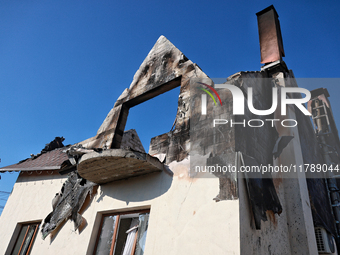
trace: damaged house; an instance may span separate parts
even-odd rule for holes
[[[339,186],[332,171],[314,171],[305,167],[319,165],[335,169],[339,164],[340,143],[326,87],[311,91],[311,97],[307,105],[310,116],[304,110],[293,104],[288,104],[282,116],[282,100],[303,100],[301,94],[292,92],[299,87],[293,73],[283,61],[284,53],[278,15],[274,7],[270,6],[257,14],[261,49],[261,71],[241,72],[232,75],[222,84],[216,84],[164,36],[160,37],[134,76],[130,87],[124,90],[93,137],[73,145],[63,146],[64,137],[57,137],[37,154],[16,164],[1,168],[0,172],[19,171],[19,176],[0,218],[0,254],[122,254],[126,255],[171,254],[337,254],[340,233]],[[170,132],[152,138],[148,153],[143,147],[135,130],[124,130],[129,114],[129,109],[176,87],[180,87],[176,120]],[[281,167],[281,171],[244,172],[240,169],[259,169],[265,166],[270,168]],[[274,109],[268,114],[254,114],[254,109],[261,110]],[[235,97],[239,90],[246,100],[241,101]],[[284,171],[287,167],[294,168],[286,176]],[[221,90],[225,84],[231,89]],[[280,95],[275,99],[274,92]]]

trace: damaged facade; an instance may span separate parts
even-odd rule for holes
[[[195,80],[210,81],[209,77],[168,40],[161,35],[137,71],[129,88],[125,89],[112,108],[95,136],[71,146],[64,146],[62,137],[58,137],[38,154],[11,166],[3,167],[0,171],[21,171],[19,176],[0,218],[0,254],[11,254],[201,254],[317,254],[322,251],[337,254],[334,241],[339,245],[340,213],[334,206],[340,202],[336,181],[332,176],[319,173],[318,178],[308,178],[309,172],[297,172],[285,179],[280,172],[270,174],[244,173],[201,173],[193,175],[190,163],[197,161],[205,164],[214,163],[239,168],[243,166],[324,164],[336,166],[339,162],[340,144],[326,89],[312,90],[312,99],[307,106],[312,114],[313,122],[293,105],[288,106],[287,115],[290,119],[299,120],[299,125],[288,127],[267,123],[262,127],[222,125],[216,129],[208,128],[208,119],[202,115],[199,100],[193,100],[192,87]],[[265,64],[261,71],[240,72],[229,77],[227,82],[239,88],[247,98],[247,87],[253,87],[253,100],[255,109],[268,109],[272,106],[271,88],[298,87],[293,74],[282,60],[284,53],[280,28],[276,11],[272,6],[257,14],[261,48],[261,63]],[[129,109],[176,87],[180,87],[176,120],[170,132],[152,138],[148,154],[144,149],[135,130],[124,131]],[[231,92],[220,94],[222,109],[208,105],[207,113],[213,112],[223,119],[230,119],[238,123],[252,119],[281,119],[279,108],[269,116],[255,116],[246,106],[244,116],[233,115],[233,100]],[[320,246],[324,240],[330,241],[327,247]],[[298,96],[290,93],[291,98]]]

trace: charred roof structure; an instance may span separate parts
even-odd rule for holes
[[[258,20],[262,66],[261,71],[239,72],[217,85],[194,63],[190,60],[163,35],[159,38],[133,77],[131,85],[122,92],[100,127],[95,136],[73,145],[63,146],[64,137],[57,137],[38,154],[11,166],[3,167],[0,171],[21,171],[0,220],[0,253],[9,254],[185,254],[313,254],[321,253],[336,254],[339,246],[340,220],[338,183],[332,174],[307,170],[304,166],[322,165],[335,168],[339,163],[340,143],[326,88],[322,88],[312,91],[308,107],[313,122],[295,105],[288,105],[283,115],[280,102],[289,99],[301,99],[301,95],[292,92],[284,94],[286,90],[299,88],[294,75],[281,58],[285,57],[278,15],[274,7],[270,6],[257,14]],[[169,132],[152,138],[148,154],[144,149],[135,130],[125,130],[129,109],[176,87],[180,87],[176,120]],[[294,167],[287,175],[280,171],[262,171],[265,169],[284,169]],[[237,106],[235,93],[240,92],[243,102]],[[267,114],[254,114],[251,107],[257,111],[274,110]],[[37,239],[39,227],[43,239],[50,235],[50,241]],[[201,92],[207,93],[216,103],[207,104],[207,95]],[[242,114],[234,114],[238,107],[243,108]],[[218,97],[220,107],[208,89]],[[214,89],[226,87],[230,89],[221,92]],[[239,171],[242,169],[263,169],[258,171]],[[218,167],[236,171],[217,171]],[[293,122],[298,125],[287,125],[287,120]]]

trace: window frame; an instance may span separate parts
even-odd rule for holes
[[[141,209],[143,210],[139,210],[125,211],[119,212],[105,213],[101,214],[101,219],[99,227],[97,232],[95,245],[92,254],[95,255],[98,247],[98,245],[100,238],[101,232],[103,225],[105,217],[112,216],[117,216],[115,223],[114,232],[112,238],[112,242],[109,255],[113,255],[114,250],[116,243],[117,236],[119,228],[120,218],[121,215],[134,214],[138,214],[149,213],[150,216],[150,209]],[[133,248],[131,254],[135,254],[136,245],[137,241],[138,231],[137,232],[134,241],[134,243]]]
[[[18,255],[21,253],[23,246],[27,237],[28,232],[30,228],[30,226],[36,225],[34,231],[33,235],[30,242],[29,241],[29,245],[28,249],[25,254],[30,254],[32,247],[35,241],[38,230],[40,228],[41,222],[42,221],[34,221],[36,222],[22,223],[18,223],[20,229],[19,230],[15,239],[15,241],[12,247],[10,254],[13,254],[14,251],[18,242],[21,232],[25,226],[28,226],[22,241],[18,252]]]

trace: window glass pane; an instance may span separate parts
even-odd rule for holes
[[[27,232],[26,239],[25,238],[24,243],[20,253],[20,255],[26,255],[26,251],[27,252],[33,238],[33,237],[35,231],[36,225],[30,225]]]
[[[36,224],[35,227],[36,231],[35,229],[35,235],[33,236],[33,240],[31,241],[32,245],[34,244],[36,237],[37,239],[38,231],[40,224]],[[31,247],[27,254],[28,255],[31,253],[32,247]]]
[[[12,253],[10,254],[15,255],[17,255],[18,254],[22,243],[28,227],[27,225],[22,227],[20,232],[16,243]]]
[[[115,224],[116,218],[116,216],[108,216],[104,217],[103,223],[98,242],[96,252],[95,254],[98,255],[109,255],[113,237]]]
[[[117,237],[116,239],[114,255],[121,255],[125,245],[127,235],[126,231],[130,228],[131,220],[133,219],[129,218],[121,218],[119,224],[119,228],[117,233]]]
[[[129,223],[130,221],[129,227],[124,230],[124,234],[120,236],[118,236],[117,242],[120,240],[124,242],[124,245],[121,250],[120,249],[118,253],[115,253],[115,255],[131,255],[132,252],[134,247],[137,229],[139,224],[139,219],[137,218],[129,218]]]
[[[137,240],[135,252],[135,255],[144,255],[146,237],[147,233],[148,225],[149,213],[145,213],[147,214],[140,214],[139,217],[139,224]]]

